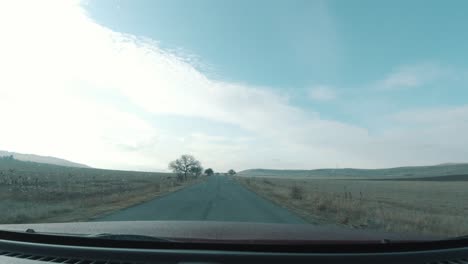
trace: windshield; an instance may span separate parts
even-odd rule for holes
[[[468,120],[467,1],[451,1],[299,1],[131,0],[52,1],[2,1],[0,7],[0,224],[130,222],[139,221],[199,222],[208,229],[223,230],[222,223],[235,223],[239,230],[236,239],[251,237],[242,223],[255,223],[255,239],[274,239],[289,238],[338,240],[383,239],[397,233],[403,238],[445,238],[468,235]],[[146,235],[142,225],[138,231],[127,224],[127,234]],[[105,234],[119,233],[108,229]]]

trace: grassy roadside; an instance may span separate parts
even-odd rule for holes
[[[468,234],[468,223],[466,219],[468,215],[468,191],[468,182],[438,182],[416,181],[412,182],[392,181],[377,181],[327,180],[305,179],[297,180],[284,178],[246,177],[235,177],[241,184],[259,195],[293,211],[311,223],[318,224],[332,224],[361,229],[382,230],[401,233],[426,234],[451,237],[464,235]]]
[[[134,192],[130,192],[125,195],[111,195],[105,198],[106,202],[95,204],[90,206],[80,207],[76,209],[70,214],[63,214],[38,220],[42,222],[66,222],[87,221],[99,218],[111,213],[117,211],[133,206],[152,200],[199,183],[200,183],[207,178],[203,177],[197,179],[193,179],[183,182],[174,181],[174,184],[169,184],[162,188],[158,187],[158,185],[150,186],[137,190]]]
[[[148,179],[145,181],[135,181],[129,180],[124,187],[110,182],[106,182],[107,187],[90,186],[83,189],[80,185],[69,186],[65,189],[59,190],[54,190],[54,188],[45,188],[39,191],[32,190],[29,192],[8,191],[3,188],[0,195],[2,199],[0,203],[0,209],[3,213],[0,217],[0,223],[26,223],[59,222],[87,221],[121,209],[141,203],[187,187],[200,182],[203,178],[191,180],[184,182],[177,182],[173,177],[161,179]]]
[[[178,181],[175,175],[170,173],[157,173],[126,171],[119,171],[83,168],[73,168],[12,160],[0,160],[0,213],[0,224],[27,223],[56,222],[86,221],[133,205],[147,201],[192,185],[204,180],[203,177],[182,182]]]

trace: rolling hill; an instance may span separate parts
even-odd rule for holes
[[[50,181],[56,181],[56,180],[68,177],[76,177],[89,180],[91,182],[101,179],[109,179],[123,177],[132,177],[136,178],[141,177],[170,176],[173,174],[171,173],[147,172],[133,171],[113,170],[101,169],[86,167],[74,167],[28,161],[24,161],[16,159],[12,159],[5,157],[0,157],[0,176],[4,176],[6,175],[14,177],[20,176],[33,178],[37,177],[42,178],[46,178]]]
[[[32,162],[49,164],[69,167],[84,168],[90,168],[90,167],[86,165],[73,162],[67,160],[54,157],[47,156],[43,156],[32,154],[25,154],[13,152],[3,151],[0,150],[0,157],[11,156],[13,156],[14,159],[22,161],[28,161]]]
[[[346,177],[367,178],[371,177],[380,178],[406,178],[429,177],[434,177],[452,175],[468,175],[468,163],[450,163],[446,164],[442,164],[430,166],[420,166],[402,167],[379,169],[356,169],[352,168],[332,169],[299,170],[284,170],[262,169],[250,169],[239,172],[238,174],[242,176],[253,176],[276,177]]]

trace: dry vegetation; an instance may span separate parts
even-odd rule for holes
[[[311,223],[344,225],[349,227],[435,235],[440,236],[458,236],[468,234],[468,181],[398,181],[352,180],[296,179],[255,177],[238,177],[237,179],[245,186],[262,196],[290,209],[298,213]]]
[[[179,189],[192,184],[201,179],[181,182],[176,179],[175,175],[167,173],[151,173],[77,168],[73,168],[3,159],[0,163],[0,217],[0,223],[64,222],[71,221],[85,221],[104,214],[152,199],[156,197]]]

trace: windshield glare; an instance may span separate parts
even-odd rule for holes
[[[164,0],[112,1],[22,1],[5,1],[0,4],[0,121],[0,231],[3,224],[53,223],[47,227],[61,226],[54,223],[112,223],[142,221],[195,221],[210,229],[225,230],[219,224],[236,223],[237,239],[248,238],[265,239],[356,240],[393,238],[406,239],[449,238],[468,234],[468,65],[466,58],[468,39],[466,32],[468,2],[462,1],[265,1]],[[132,225],[125,233],[146,236],[145,228]],[[255,223],[255,232],[243,223]]]

